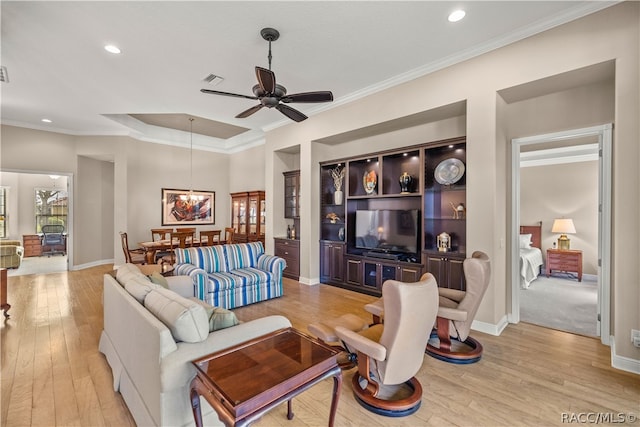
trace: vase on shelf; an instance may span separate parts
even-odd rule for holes
[[[334,204],[339,205],[341,205],[343,201],[343,191],[339,190],[336,190],[334,193]]]
[[[406,172],[405,172],[399,177],[399,182],[401,190],[401,194],[406,194],[410,193],[412,182],[413,184],[413,177]]]

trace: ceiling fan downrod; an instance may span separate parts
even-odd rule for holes
[[[268,61],[269,66],[269,70],[271,70],[272,55],[271,48],[271,43],[272,41],[276,41],[279,37],[279,33],[276,29],[270,28],[265,28],[261,30],[261,34],[262,38],[269,42]]]

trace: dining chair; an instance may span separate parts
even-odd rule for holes
[[[200,246],[211,246],[215,245],[220,244],[221,240],[221,230],[203,230],[205,231],[200,231],[199,236],[199,242]]]
[[[156,229],[151,229],[152,241],[156,241],[169,240],[170,238],[170,234],[175,230],[172,228],[154,228]],[[154,262],[157,262],[164,257],[170,254],[170,252],[166,250],[156,252]]]
[[[142,248],[130,249],[128,242],[128,237],[126,232],[120,232],[122,248],[125,256],[126,263],[139,264],[146,264],[146,257],[145,252]]]
[[[174,231],[174,229],[172,228],[158,228],[154,229],[151,229],[152,239],[152,241],[168,240],[170,237],[170,233]]]
[[[195,231],[191,232],[191,231],[186,232],[182,231],[178,231],[170,233],[170,253],[162,258],[162,263],[168,263],[172,265],[175,264],[175,249],[179,248],[184,249],[193,246],[193,242],[195,237]]]
[[[219,243],[224,244],[230,244],[235,243],[234,238],[235,229],[231,227],[226,227],[224,230],[225,234],[225,238]]]

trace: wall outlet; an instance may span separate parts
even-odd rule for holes
[[[633,330],[632,328],[631,333],[631,340],[634,346],[636,347],[640,347],[640,330]]]

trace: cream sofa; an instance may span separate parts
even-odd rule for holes
[[[21,242],[18,240],[0,240],[0,267],[5,268],[19,268],[23,257],[24,249],[21,245]]]
[[[104,275],[104,329],[100,337],[99,349],[105,356],[112,370],[114,390],[120,392],[138,426],[188,426],[195,425],[189,399],[189,385],[195,374],[195,368],[190,362],[195,359],[279,329],[291,326],[290,322],[283,316],[270,316],[236,325],[228,328],[209,332],[209,320],[203,306],[186,298],[194,295],[193,280],[187,276],[167,277],[169,290],[152,283],[134,264],[126,264],[118,269],[115,278],[109,274]],[[204,425],[222,425],[216,414],[205,400],[200,399]]]

